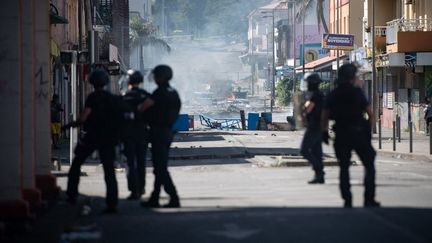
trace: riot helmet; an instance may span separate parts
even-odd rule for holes
[[[109,77],[106,71],[102,69],[96,69],[90,74],[89,81],[94,87],[99,87],[99,88],[103,87],[109,83]]]
[[[319,89],[319,86],[322,81],[320,77],[317,73],[311,73],[313,74],[309,74],[305,79],[305,80],[307,83],[308,92],[309,91],[315,91]]]
[[[356,78],[357,71],[357,67],[353,64],[349,63],[350,64],[345,64],[340,67],[338,73],[337,84],[340,85],[352,84],[353,82]]]
[[[131,69],[127,71],[128,79],[128,83],[131,84],[138,84],[143,82],[143,76],[141,72],[136,70]]]
[[[154,80],[158,83],[166,83],[171,80],[173,76],[173,72],[171,68],[169,66],[165,65],[157,65],[152,71],[153,76]]]

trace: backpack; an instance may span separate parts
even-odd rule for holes
[[[122,142],[126,140],[130,137],[132,132],[131,127],[135,117],[133,108],[126,102],[125,102],[121,96],[116,95],[112,95],[110,107],[111,109],[110,128],[110,132],[114,139],[118,142]]]

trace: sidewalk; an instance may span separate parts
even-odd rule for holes
[[[372,142],[377,151],[378,155],[397,157],[395,158],[411,159],[425,161],[432,161],[432,156],[430,153],[430,137],[422,133],[414,133],[413,131],[412,153],[410,153],[410,149],[409,132],[401,132],[401,138],[399,143],[396,137],[396,149],[397,150],[393,151],[393,133],[392,129],[383,128],[382,133],[382,147],[383,148],[379,149],[379,143],[378,134],[374,134]]]
[[[221,130],[212,130],[200,131],[196,131],[182,132],[177,134],[171,147],[170,156],[170,160],[187,160],[210,159],[249,158],[263,156],[300,156],[299,149],[303,137],[304,131],[263,131],[235,130],[231,131]],[[413,133],[413,153],[409,153],[409,134],[403,131],[401,135],[401,142],[396,141],[396,151],[393,151],[392,129],[383,129],[382,136],[382,148],[378,150],[378,134],[374,134],[372,142],[374,147],[379,155],[383,156],[424,161],[432,161],[432,155],[429,154],[429,137],[424,134],[417,133]],[[53,158],[59,159],[64,163],[69,163],[69,144],[64,140],[60,150],[53,150]],[[332,144],[329,145],[323,144],[323,152],[327,158],[334,158],[334,150]],[[97,159],[88,158],[89,163],[95,162],[98,163]],[[150,160],[150,151],[148,155]]]

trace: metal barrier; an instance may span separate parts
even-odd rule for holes
[[[206,116],[203,114],[199,114],[200,124],[209,128],[218,129],[222,130],[223,129],[241,129],[241,119],[239,118],[213,118]]]

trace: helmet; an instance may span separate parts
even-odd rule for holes
[[[96,69],[90,74],[89,81],[93,86],[98,87],[102,87],[108,84],[109,80],[109,77],[106,71],[102,69]]]
[[[128,70],[127,73],[129,79],[128,83],[131,84],[138,84],[142,82],[143,82],[143,76],[140,71],[134,70],[130,69],[132,70]]]
[[[315,73],[313,73],[309,75],[305,78],[306,83],[307,81],[307,86],[309,91],[318,90],[319,86],[319,85],[322,81],[319,75]]]
[[[357,71],[357,67],[353,64],[349,63],[350,64],[345,64],[340,67],[338,73],[337,83],[340,84],[345,84],[349,83],[355,79]]]
[[[322,81],[319,75],[315,73],[313,73],[309,75],[305,78],[306,83],[307,81],[308,83],[309,84],[320,84]]]
[[[172,79],[173,75],[173,71],[172,70],[169,66],[165,65],[157,65],[152,71],[153,77],[154,75],[155,80],[159,80],[167,82]]]

